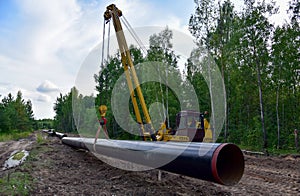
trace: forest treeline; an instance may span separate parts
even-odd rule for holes
[[[221,71],[225,86],[226,94],[226,118],[224,126],[218,141],[223,142],[231,142],[254,149],[278,148],[283,149],[293,149],[295,145],[294,134],[294,129],[300,128],[300,112],[299,108],[300,100],[299,84],[300,68],[300,53],[299,2],[295,0],[290,2],[288,11],[289,19],[281,26],[274,26],[269,19],[272,15],[277,13],[278,9],[274,3],[268,3],[264,1],[244,0],[244,10],[238,12],[232,3],[228,0],[221,4],[211,0],[195,0],[195,11],[192,15],[189,22],[189,29],[198,45],[207,49]],[[97,94],[96,99],[92,96],[81,96],[75,88],[65,96],[60,95],[55,105],[57,127],[67,131],[74,130],[78,127],[92,130],[91,134],[95,133],[98,125],[93,118],[86,114],[95,114],[99,105],[104,104],[111,110],[111,96],[114,85],[123,72],[120,55],[116,53],[105,62],[105,68],[95,76]],[[152,35],[149,39],[150,46],[145,57],[137,47],[131,46],[130,50],[134,64],[158,61],[178,70],[178,61],[181,56],[176,56],[172,48],[172,32],[167,28],[158,34]],[[162,101],[168,110],[167,116],[170,127],[175,127],[175,114],[181,110],[177,98],[170,89],[157,83],[152,84],[142,84],[143,93],[148,107],[152,102]],[[181,73],[192,83],[198,97],[201,110],[211,110],[210,93],[199,66],[194,64],[192,53],[185,66],[185,73]],[[139,138],[122,130],[109,109],[107,113],[109,135],[114,138],[133,139]],[[82,106],[73,118],[70,112],[72,108],[72,96]],[[128,116],[124,115],[124,122],[128,121]],[[133,108],[129,106],[133,118]],[[156,115],[166,115],[160,113]]]
[[[26,100],[24,99],[21,91],[18,91],[15,98],[11,93],[5,96],[0,95],[1,99],[0,104],[0,137],[2,134],[3,138],[2,139],[7,138],[5,135],[10,135],[13,137],[7,137],[10,139],[15,139],[24,136],[34,130],[41,129],[49,129],[54,128],[54,123],[53,119],[38,119],[38,120],[34,118],[34,113],[32,109],[32,104],[31,100]],[[0,139],[1,140],[1,136]]]
[[[34,122],[34,117],[32,109],[32,104],[30,100],[25,101],[23,98],[22,93],[21,91],[18,91],[16,98],[10,93],[7,96],[3,97],[0,103],[0,134],[5,133],[9,133],[13,131],[17,131],[20,132],[25,131],[29,131],[33,130]]]
[[[212,1],[196,0],[196,9],[189,22],[190,31],[199,44],[207,48],[220,68],[225,84],[227,96],[227,106],[226,110],[227,116],[221,140],[258,148],[289,148],[294,146],[294,129],[300,129],[300,112],[299,108],[300,98],[299,90],[300,80],[300,33],[299,22],[300,16],[299,12],[300,4],[297,0],[290,1],[288,11],[289,19],[281,26],[275,26],[268,19],[279,11],[274,2],[270,2],[250,0],[244,0],[244,9],[238,13],[230,1],[226,1],[222,4],[216,4]],[[188,65],[188,75],[191,76],[192,83],[196,84],[197,81],[193,81],[199,74],[192,65]]]
[[[222,3],[212,0],[195,0],[195,11],[191,15],[189,22],[189,29],[199,48],[205,48],[219,68],[225,85],[226,97],[226,119],[221,133],[218,138],[218,142],[232,142],[250,149],[285,149],[290,150],[295,149],[295,140],[294,129],[300,129],[300,17],[300,4],[298,0],[289,1],[289,7],[287,11],[289,19],[278,27],[271,23],[270,17],[278,12],[278,8],[272,1],[244,0],[244,6],[243,10],[238,10],[230,0],[226,0]],[[119,54],[113,54],[104,63],[105,65],[101,72],[95,74],[97,95],[84,96],[74,87],[67,95],[60,94],[54,105],[55,112],[54,127],[65,132],[81,131],[94,136],[98,126],[96,113],[99,105],[104,104],[108,106],[107,116],[109,134],[111,138],[126,139],[139,139],[121,128],[114,117],[111,110],[111,97],[114,85],[120,76],[124,72]],[[179,57],[172,48],[172,31],[167,28],[157,34],[150,36],[149,41],[150,45],[146,55],[137,47],[131,45],[130,50],[135,65],[155,61],[168,65],[170,69],[177,70],[178,75],[183,75],[193,86],[197,95],[201,111],[212,111],[210,91],[204,78],[201,67],[195,64],[194,53],[192,52],[185,65],[184,74],[178,67]],[[10,95],[2,99],[0,112],[1,130],[24,129],[30,128],[33,116],[30,102],[25,102],[18,93],[16,100]],[[169,126],[175,128],[175,114],[180,111],[179,101],[174,92],[165,85],[156,82],[142,84],[142,89],[147,106],[157,102],[162,102],[169,113],[154,111],[161,118],[167,117]],[[129,109],[134,119],[133,110],[129,99]],[[124,115],[124,122],[128,121],[129,117]],[[20,113],[24,118],[16,118]]]
[[[223,142],[232,142],[253,149],[295,149],[294,129],[300,129],[300,52],[299,1],[295,0],[290,2],[288,11],[289,19],[281,26],[274,26],[269,19],[273,15],[279,11],[274,3],[266,3],[265,1],[245,0],[243,10],[239,12],[229,0],[222,3],[216,3],[212,0],[195,0],[195,12],[191,16],[189,23],[189,29],[199,47],[205,47],[220,69],[224,81],[226,93],[226,120],[218,141]],[[123,72],[120,55],[116,53],[105,62],[105,68],[99,73],[95,74],[96,88],[98,93],[96,97],[90,96],[82,97],[75,88],[75,99],[85,103],[89,111],[84,111],[80,108],[81,113],[95,113],[99,105],[104,104],[111,108],[111,96],[114,85],[119,77]],[[161,32],[153,35],[149,39],[150,46],[145,57],[137,47],[131,46],[130,51],[135,64],[156,61],[162,62],[178,70],[178,61],[181,56],[176,56],[172,48],[172,31],[167,28]],[[76,126],[87,127],[95,132],[98,126],[92,119],[84,120],[84,115],[77,114],[75,122],[69,112],[72,110],[72,92],[66,95],[58,97],[55,106],[57,127],[69,131],[76,129]],[[162,100],[168,111],[169,126],[175,128],[175,115],[180,109],[178,101],[172,91],[158,83],[152,84],[142,84],[143,93],[148,106],[152,103]],[[181,73],[192,83],[198,97],[201,110],[211,111],[210,92],[199,67],[193,64],[193,52],[185,65],[185,73]],[[130,139],[137,138],[120,129],[110,109],[107,113],[109,135],[112,137]],[[124,115],[124,122],[129,119]],[[83,125],[83,121],[91,124]],[[133,108],[129,107],[132,113]]]

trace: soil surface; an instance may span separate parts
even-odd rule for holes
[[[158,170],[139,172],[131,172],[118,169],[104,163],[87,151],[75,149],[62,144],[59,138],[44,135],[46,140],[42,143],[37,143],[35,135],[18,141],[0,142],[0,165],[1,167],[12,151],[25,149],[36,153],[34,156],[26,161],[26,167],[21,167],[21,171],[29,173],[33,179],[33,184],[30,188],[30,195],[133,195],[300,195],[300,156],[291,155],[277,157],[245,154],[245,172],[240,182],[234,186],[225,186],[188,177],[165,172],[162,172],[162,176],[161,181],[158,181]],[[0,169],[0,178],[5,176],[10,171]]]

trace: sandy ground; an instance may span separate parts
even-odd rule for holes
[[[234,186],[225,186],[188,177],[165,172],[162,172],[162,179],[158,182],[158,170],[139,172],[133,172],[121,170],[110,166],[102,162],[87,151],[75,149],[68,146],[63,145],[59,139],[55,137],[47,137],[45,144],[36,144],[34,135],[28,138],[18,141],[0,142],[0,165],[2,165],[12,151],[18,149],[35,150],[37,153],[34,158],[27,161],[28,167],[21,170],[24,172],[28,172],[34,179],[33,185],[30,190],[30,195],[133,195],[300,195],[300,156],[291,155],[278,157],[245,155],[245,172],[240,182]],[[5,176],[8,171],[4,171],[0,170],[0,177]]]

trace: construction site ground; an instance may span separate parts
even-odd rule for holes
[[[158,170],[145,171],[141,172],[133,172],[118,169],[104,163],[95,157],[89,152],[72,148],[62,144],[59,138],[49,136],[43,133],[43,139],[37,139],[37,135],[41,132],[36,132],[28,138],[17,141],[0,142],[0,165],[2,166],[4,162],[9,156],[12,151],[25,149],[30,151],[30,156],[22,165],[15,168],[2,171],[0,169],[0,186],[7,180],[11,180],[14,172],[24,173],[30,179],[25,182],[28,184],[22,184],[29,195],[130,195],[300,195],[300,156],[295,155],[277,156],[273,156],[253,155],[245,154],[245,169],[244,174],[240,182],[234,186],[225,186],[172,173],[162,172],[162,177],[160,181],[158,179]],[[11,193],[4,190],[13,190],[19,188],[7,183],[7,187],[0,189],[0,195],[5,195]]]

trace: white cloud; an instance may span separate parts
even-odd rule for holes
[[[59,89],[56,85],[51,82],[47,80],[46,80],[40,84],[37,88],[36,90],[39,92],[46,93],[52,92],[56,92],[60,90]]]
[[[17,22],[11,21],[10,29],[1,29],[0,46],[0,67],[1,71],[0,80],[0,94],[6,96],[8,92],[15,93],[20,89],[26,99],[32,99],[35,115],[39,118],[45,117],[49,118],[54,116],[53,105],[55,97],[59,95],[57,85],[63,94],[67,93],[75,83],[76,75],[84,59],[93,48],[102,41],[103,14],[108,4],[115,3],[123,13],[133,28],[149,26],[158,26],[162,27],[169,26],[170,29],[175,29],[188,34],[188,21],[189,17],[194,11],[194,2],[184,3],[181,1],[176,1],[167,7],[164,1],[121,0],[83,1],[69,0],[65,1],[59,0],[24,0],[15,2],[18,6],[19,13],[14,13],[19,17]],[[48,81],[54,81],[56,85],[52,84]],[[180,7],[175,5],[180,3]],[[46,80],[43,84],[40,82]]]
[[[49,103],[51,101],[51,97],[47,95],[43,94],[41,94],[37,97],[36,101],[41,102]]]
[[[54,93],[54,92],[49,95],[42,93],[40,93],[35,90],[32,91],[30,90],[25,89],[20,86],[18,86],[15,84],[10,83],[0,82],[0,91],[1,99],[5,97],[6,97],[10,92],[15,99],[17,95],[18,90],[22,92],[22,96],[25,101],[30,100],[31,100],[33,107],[34,117],[37,119],[48,118],[52,118],[55,114],[53,108],[56,98],[59,94],[58,92]]]
[[[59,89],[49,81],[46,81],[37,88],[41,92],[52,92],[50,96],[35,92],[36,88],[41,80],[48,79],[46,80],[54,81],[60,86],[60,90],[64,93],[68,91],[74,84],[74,74],[80,65],[90,46],[85,37],[91,37],[91,33],[83,34],[82,25],[86,21],[79,21],[82,16],[82,11],[76,1],[32,1],[27,0],[23,1],[18,1],[20,13],[15,13],[22,16],[22,24],[6,31],[8,35],[0,37],[0,65],[1,73],[0,82],[10,84],[5,86],[1,84],[0,93],[4,96],[11,92],[13,94],[20,89],[25,97],[31,99],[33,103],[34,112],[37,117],[53,117],[53,104],[42,105],[44,101],[54,103],[54,97]],[[88,28],[85,32],[91,32]]]

